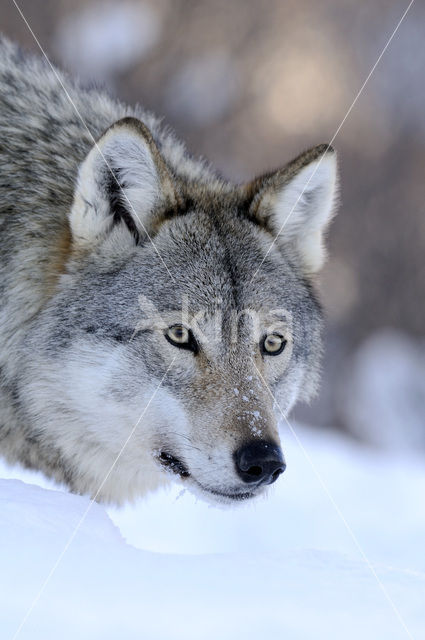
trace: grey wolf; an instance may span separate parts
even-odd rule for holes
[[[55,73],[43,59],[25,55],[4,38],[0,45],[0,209],[1,230],[0,403],[0,451],[7,460],[40,470],[77,492],[118,504],[138,497],[175,478],[211,501],[235,502],[261,494],[286,468],[276,425],[280,409],[285,416],[298,398],[309,398],[316,391],[320,359],[322,314],[314,283],[325,258],[323,236],[333,215],[337,180],[335,151],[326,145],[313,147],[282,168],[240,185],[230,184],[204,162],[189,155],[183,144],[150,113],[121,104],[99,90],[86,89],[60,72]],[[122,447],[135,424],[134,433],[123,451]]]

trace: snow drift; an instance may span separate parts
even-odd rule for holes
[[[0,565],[1,638],[7,640],[71,639],[180,640],[287,638],[291,640],[334,639],[355,640],[422,638],[425,633],[425,511],[422,503],[425,492],[425,463],[411,456],[400,458],[361,448],[333,434],[296,428],[299,443],[283,428],[282,436],[289,469],[267,498],[233,509],[210,508],[177,487],[122,510],[107,509],[84,498],[63,492],[38,475],[4,466],[0,470]]]

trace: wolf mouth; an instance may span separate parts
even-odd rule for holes
[[[178,459],[170,454],[166,452],[162,451],[159,456],[159,460],[162,466],[183,478],[189,477],[190,474],[186,466]]]
[[[179,459],[165,451],[162,451],[158,457],[159,462],[165,469],[169,470],[182,478],[189,478],[191,475],[187,468]],[[202,485],[192,477],[193,481],[204,493],[212,495],[222,499],[234,501],[243,501],[251,498],[256,495],[254,491],[236,492],[228,492],[216,490]]]
[[[223,500],[236,501],[242,501],[247,500],[253,498],[258,495],[256,491],[227,491],[222,491],[208,487],[203,485],[197,481],[192,477],[192,479],[198,488],[202,490],[203,493],[208,494],[214,496]]]
[[[227,499],[235,501],[243,501],[254,497],[256,494],[252,492],[230,493],[222,492],[202,487],[205,492],[212,494],[221,498]]]

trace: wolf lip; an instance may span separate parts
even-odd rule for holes
[[[166,452],[161,452],[159,456],[159,460],[162,465],[178,475],[183,478],[191,476],[189,472],[183,463],[175,457],[170,454]]]
[[[215,496],[219,498],[225,499],[233,501],[242,501],[250,499],[256,496],[256,491],[239,491],[229,491],[229,492],[217,490],[203,485],[197,482],[196,483],[200,489],[207,494]]]
[[[250,499],[254,497],[256,495],[252,492],[236,493],[223,493],[214,491],[210,491],[210,493],[219,497],[234,501],[242,501]]]
[[[249,499],[255,496],[254,492],[229,493],[212,490],[210,488],[209,493],[210,493],[219,497],[237,501],[241,501]]]

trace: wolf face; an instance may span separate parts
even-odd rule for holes
[[[248,185],[234,186],[221,180],[177,175],[166,161],[146,126],[134,118],[124,118],[108,129],[81,164],[69,219],[70,252],[54,292],[25,339],[27,362],[22,397],[26,412],[47,450],[56,451],[72,489],[118,503],[152,489],[176,473],[187,486],[211,500],[234,501],[260,494],[285,468],[275,421],[281,410],[285,415],[299,397],[309,398],[315,390],[319,365],[321,313],[312,282],[324,259],[323,234],[332,215],[336,186],[335,152],[324,144],[307,152],[281,170],[256,179]]]

